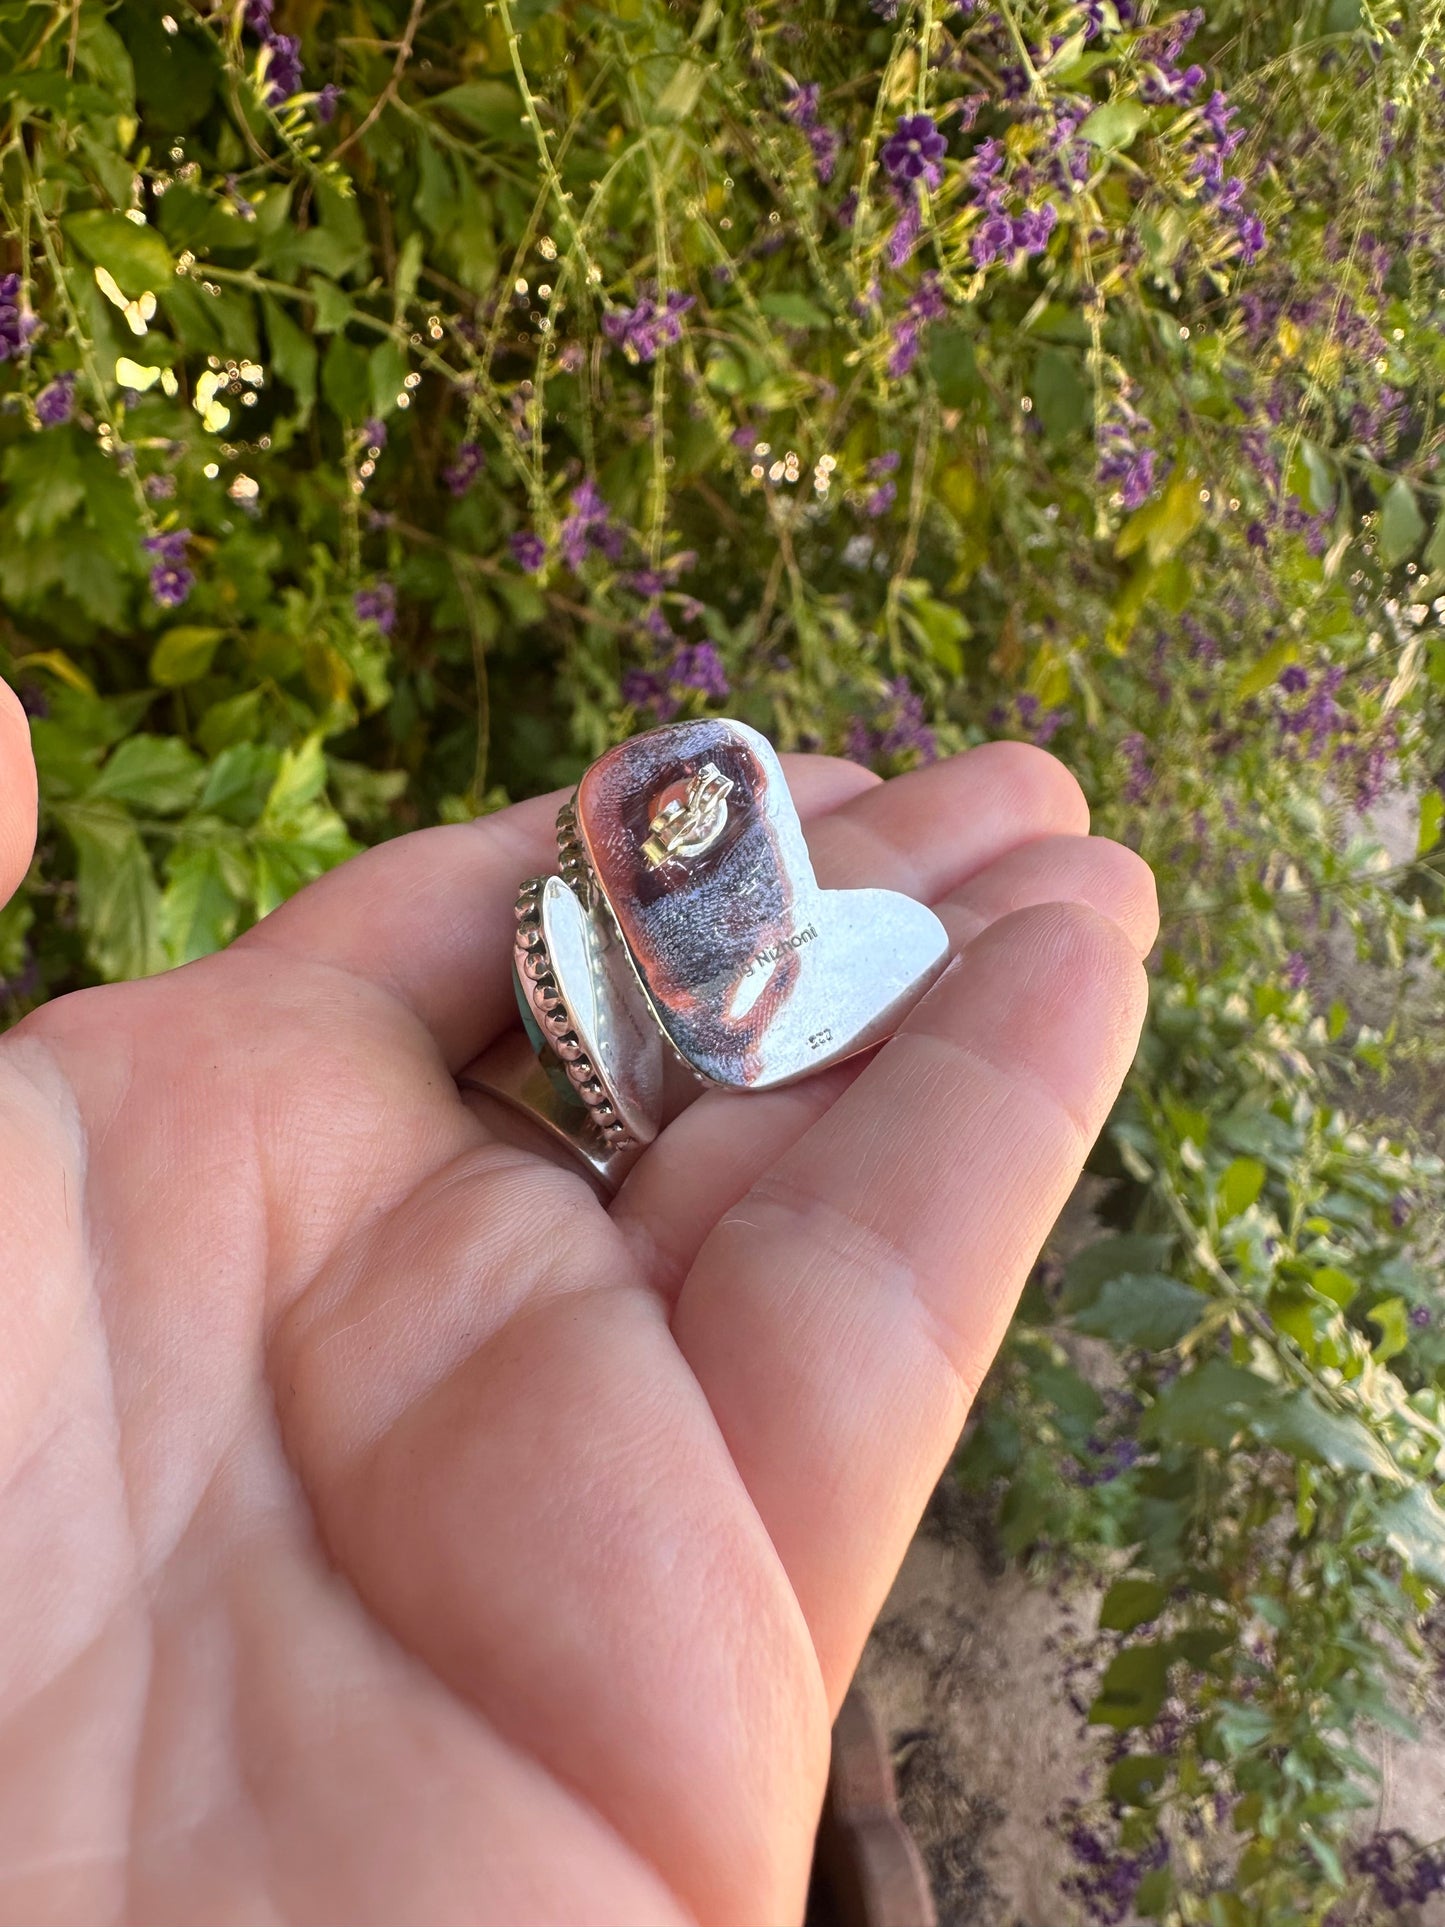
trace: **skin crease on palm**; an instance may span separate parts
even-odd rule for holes
[[[459,1097],[452,1078],[514,1015],[507,972],[516,883],[549,867],[556,796],[391,842],[321,879],[222,954],[153,980],[60,998],[0,1038],[0,1916],[5,1923],[334,1923],[778,1927],[800,1919],[834,1711],[1035,1257],[1127,1070],[1140,1029],[1156,914],[1151,874],[1129,850],[1093,837],[1075,780],[1044,751],[1000,742],[884,784],[846,762],[784,759],[823,885],[890,884],[936,904],[960,955],[894,1039],[867,1057],[771,1095],[706,1093],[663,1132],[607,1210],[582,1174],[537,1151],[525,1122]],[[20,705],[0,684],[0,901],[19,884],[33,844],[35,783]]]

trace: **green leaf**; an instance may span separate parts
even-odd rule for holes
[[[436,240],[444,239],[451,231],[457,219],[456,188],[450,158],[427,136],[423,134],[418,137],[417,152],[418,185],[413,205],[417,214]]]
[[[1424,534],[1426,526],[1409,483],[1401,476],[1390,487],[1381,505],[1379,527],[1379,551],[1381,559],[1387,566],[1393,566],[1414,552]]]
[[[655,101],[655,114],[662,121],[680,121],[688,118],[696,106],[706,78],[706,70],[696,62],[685,59],[679,61]]]
[[[1236,1756],[1251,1750],[1270,1738],[1274,1731],[1274,1717],[1258,1705],[1226,1703],[1221,1706],[1216,1721],[1216,1727],[1227,1754]]]
[[[365,351],[338,333],[331,337],[321,368],[321,388],[328,406],[344,420],[357,424],[369,412],[371,393],[369,362]]]
[[[123,39],[108,22],[92,13],[81,13],[76,44],[79,63],[104,92],[107,100],[106,112],[131,114],[135,103],[135,79],[133,63]]]
[[[1127,1806],[1143,1807],[1164,1788],[1170,1775],[1171,1763],[1167,1756],[1159,1754],[1131,1754],[1116,1762],[1108,1775],[1107,1788],[1109,1796]]]
[[[1114,1581],[1104,1596],[1099,1609],[1098,1623],[1101,1628],[1127,1632],[1158,1617],[1168,1599],[1166,1589],[1156,1581],[1134,1577],[1125,1577]]]
[[[71,516],[85,497],[85,483],[76,436],[69,428],[41,432],[16,441],[6,452],[1,470],[12,494],[11,510],[15,532],[24,542],[50,534]]]
[[[338,814],[319,806],[313,806],[282,835],[257,834],[251,846],[256,882],[255,890],[257,913],[263,916],[316,876],[355,853],[356,848]]]
[[[762,312],[789,325],[808,329],[825,328],[830,325],[830,317],[826,311],[804,294],[790,291],[779,291],[760,296],[758,304]]]
[[[33,69],[0,78],[0,100],[17,99],[73,120],[84,116],[113,117],[116,103],[99,88],[78,82],[55,70]]]
[[[944,326],[930,332],[927,349],[927,364],[941,403],[947,408],[964,408],[983,392],[978,372],[976,355],[971,335],[962,326]]]
[[[1380,1330],[1381,1337],[1372,1348],[1376,1359],[1382,1363],[1406,1350],[1409,1344],[1408,1310],[1404,1300],[1397,1295],[1379,1300],[1367,1313],[1368,1320]]]
[[[1107,1725],[1123,1730],[1152,1724],[1162,1709],[1168,1686],[1168,1657],[1166,1648],[1159,1644],[1147,1643],[1126,1648],[1115,1656],[1106,1670],[1088,1716],[1089,1723]]]
[[[118,803],[87,803],[63,806],[58,814],[77,851],[76,904],[91,961],[103,977],[114,982],[146,976],[164,968],[166,960],[159,933],[159,892],[142,840],[129,814]]]
[[[1439,844],[1445,819],[1445,795],[1437,788],[1429,788],[1424,794],[1421,803],[1416,856],[1423,857]]]
[[[198,806],[201,811],[216,814],[239,825],[250,825],[260,816],[277,776],[281,754],[270,745],[244,741],[234,743],[220,751],[208,773]]]
[[[165,241],[155,229],[132,222],[123,215],[101,210],[90,210],[67,216],[62,225],[67,236],[89,259],[109,273],[127,296],[134,298],[147,291],[162,289],[175,275],[175,262]]]
[[[1045,347],[1036,356],[1029,384],[1036,414],[1049,438],[1058,441],[1083,428],[1092,416],[1092,398],[1080,360],[1058,348]]]
[[[1267,1380],[1222,1358],[1210,1358],[1195,1370],[1183,1373],[1163,1390],[1139,1423],[1140,1436],[1180,1445],[1226,1448],[1279,1397],[1279,1390]]]
[[[169,16],[151,0],[131,0],[114,15],[133,62],[138,100],[146,110],[149,130],[166,134],[184,132],[204,120],[214,98],[220,57],[218,48],[204,29],[192,26],[187,9]],[[226,163],[234,167],[239,161],[239,142],[236,159]]]
[[[1437,517],[1435,527],[1422,559],[1426,568],[1433,574],[1445,570],[1445,512]]]
[[[1181,463],[1175,469],[1162,494],[1140,506],[1123,525],[1115,544],[1115,554],[1123,558],[1144,545],[1150,562],[1156,569],[1180,549],[1198,525],[1204,514],[1198,478]]]
[[[222,628],[197,625],[178,625],[163,634],[152,653],[150,661],[151,680],[165,687],[178,687],[200,679],[208,672],[217,648],[225,633]]]
[[[1221,1222],[1227,1223],[1239,1217],[1255,1203],[1261,1193],[1267,1174],[1266,1166],[1258,1159],[1241,1157],[1233,1160],[1225,1169],[1220,1178],[1216,1194]]]
[[[485,293],[491,290],[497,271],[498,259],[495,212],[491,199],[482,191],[470,170],[462,168],[456,178],[453,222],[447,241],[447,251],[454,265],[457,277],[465,286],[477,293]]]
[[[1406,1477],[1385,1448],[1357,1417],[1328,1411],[1305,1389],[1278,1398],[1269,1409],[1255,1417],[1253,1428],[1257,1436],[1287,1451],[1339,1470],[1370,1474],[1398,1484]]]
[[[188,807],[201,789],[202,761],[184,742],[174,737],[138,734],[119,743],[93,782],[87,795],[135,805],[155,814],[172,814]]]
[[[1140,1346],[1151,1351],[1161,1351],[1174,1345],[1198,1325],[1210,1302],[1206,1294],[1189,1285],[1161,1274],[1129,1274],[1107,1280],[1093,1303],[1073,1317],[1074,1326],[1083,1333],[1108,1339],[1118,1346]]]
[[[272,823],[286,823],[321,795],[326,783],[326,759],[319,734],[312,734],[299,747],[284,751],[265,806],[266,818]]]
[[[262,310],[274,373],[292,390],[298,405],[297,420],[303,426],[309,418],[315,401],[318,357],[314,343],[275,300],[267,297],[262,300]]]
[[[1327,456],[1313,441],[1306,437],[1299,442],[1298,457],[1303,471],[1304,489],[1298,490],[1312,514],[1329,514],[1335,503],[1336,487],[1334,473]]]
[[[1416,1481],[1410,1484],[1404,1492],[1381,1507],[1376,1515],[1376,1524],[1385,1542],[1418,1575],[1437,1588],[1445,1589],[1445,1511],[1425,1483]]]
[[[1128,147],[1149,118],[1148,110],[1135,100],[1120,99],[1100,106],[1090,113],[1077,131],[1077,138],[1089,142],[1107,151],[1121,150]]]
[[[1067,1263],[1064,1273],[1062,1302],[1064,1309],[1071,1312],[1094,1301],[1104,1283],[1114,1277],[1156,1274],[1169,1257],[1176,1240],[1171,1233],[1127,1233],[1095,1239],[1083,1246]]]
[[[222,855],[215,847],[182,848],[173,855],[167,866],[169,880],[160,902],[160,930],[172,964],[183,964],[222,949],[235,932],[240,908],[225,880]]]
[[[1314,1289],[1329,1299],[1342,1309],[1347,1308],[1357,1294],[1359,1288],[1355,1280],[1339,1268],[1327,1265],[1316,1268],[1311,1275],[1311,1283]]]
[[[1307,1825],[1301,1823],[1300,1834],[1306,1845],[1329,1880],[1336,1886],[1342,1888],[1346,1885],[1346,1875],[1337,1851],[1329,1842]]]
[[[328,266],[327,271],[339,278],[363,260],[368,251],[366,233],[356,195],[343,192],[334,180],[319,174],[315,182],[316,203],[320,218],[320,229],[335,252],[331,258],[340,265]]]
[[[401,347],[392,339],[382,340],[370,353],[369,370],[372,415],[383,418],[394,412],[408,369],[407,357]]]
[[[443,111],[496,140],[511,145],[531,144],[532,136],[525,119],[522,102],[514,86],[494,79],[462,83],[435,96],[427,103],[428,114]]]

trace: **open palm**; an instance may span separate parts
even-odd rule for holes
[[[1091,838],[1074,780],[1044,752],[1000,743],[886,784],[828,758],[785,758],[822,884],[901,887],[937,906],[962,956],[881,1051],[782,1092],[702,1095],[648,1150],[612,1206],[453,1079],[513,1016],[509,910],[519,879],[549,869],[556,796],[389,843],[320,880],[221,955],[154,980],[62,998],[0,1038],[0,1910],[6,1922],[264,1923],[786,1923],[800,1917],[831,1717],[1029,1267],[1117,1090],[1136,1043],[1156,914],[1148,870],[1121,846]],[[21,875],[33,832],[33,778],[19,708],[0,685],[0,901]]]

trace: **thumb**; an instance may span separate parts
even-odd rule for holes
[[[9,899],[26,873],[35,844],[37,803],[36,774],[30,742],[28,721],[18,697],[4,681],[0,681],[0,907]]]

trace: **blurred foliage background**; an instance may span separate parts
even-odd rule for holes
[[[1386,1915],[1445,1886],[1445,1848],[1361,1832],[1372,1769],[1356,1743],[1362,1721],[1400,1722],[1445,1580],[1445,1307],[1439,1288],[1442,1167],[1390,1094],[1438,1078],[1445,671],[1445,97],[1443,0],[1227,0],[1182,11],[1124,0],[810,0],[548,5],[545,0],[0,1],[0,666],[31,710],[44,799],[41,845],[28,887],[0,918],[0,1022],[78,983],[140,975],[204,954],[359,845],[571,780],[605,744],[663,718],[712,710],[891,771],[1003,734],[1049,745],[1084,781],[1097,823],[1155,864],[1166,920],[1137,1071],[1093,1157],[1109,1231],[1063,1270],[1046,1260],[959,1461],[1011,1553],[1111,1575],[1084,1717],[1109,1730],[1106,1785],[1066,1816],[1079,1918],[1287,1924]],[[1339,992],[1342,956],[1378,966],[1371,1011]],[[1370,826],[1379,808],[1410,812],[1409,849],[1391,858]]]

